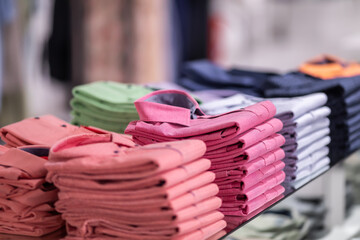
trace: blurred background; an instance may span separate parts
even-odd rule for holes
[[[130,83],[146,83],[170,81],[176,81],[182,62],[196,59],[207,58],[224,67],[237,66],[252,67],[280,71],[287,71],[294,69],[304,61],[318,54],[327,53],[351,60],[360,60],[360,0],[151,0],[23,0],[0,0],[1,54],[2,58],[0,75],[2,107],[0,123],[3,125],[29,116],[52,113],[68,120],[68,101],[71,87],[78,84],[100,80],[109,80]]]
[[[102,80],[144,84],[148,83],[177,82],[182,63],[192,60],[207,58],[224,67],[245,67],[283,72],[295,69],[303,62],[314,56],[324,53],[332,54],[348,60],[360,61],[360,0],[145,0],[0,0],[0,107],[0,126],[32,116],[51,113],[65,120],[70,120],[70,110],[69,101],[72,87],[79,84]],[[321,204],[327,198],[322,217],[311,221],[319,223],[320,219],[325,223],[313,228],[319,235],[307,235],[311,228],[303,221],[292,225],[301,238],[314,239],[330,236],[333,229],[341,227],[353,212],[360,214],[353,206],[360,202],[360,180],[357,173],[359,156],[356,152],[346,164],[349,171],[343,171],[344,167],[329,173],[316,183],[310,185],[290,201],[297,201],[305,198],[313,204],[307,214],[299,213],[302,218],[320,207],[311,201]],[[329,181],[337,183],[347,182],[346,188],[336,189]],[[346,233],[354,233],[359,230],[354,227]],[[289,205],[294,206],[304,206],[297,202]],[[277,239],[297,239],[295,238],[282,238],[281,234]]]

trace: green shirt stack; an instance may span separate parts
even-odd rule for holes
[[[73,98],[70,103],[72,110],[71,114],[73,115],[72,123],[76,125],[92,126],[115,132],[123,133],[129,122],[139,119],[134,103],[135,100],[153,91],[152,90],[139,85],[116,83],[118,82],[103,81],[77,86],[72,90]]]

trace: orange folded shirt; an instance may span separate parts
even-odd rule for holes
[[[347,62],[339,58],[329,55],[321,55],[310,60],[303,64],[299,67],[299,71],[312,76],[320,78],[324,80],[342,77],[350,77],[360,75],[360,64],[355,62]]]

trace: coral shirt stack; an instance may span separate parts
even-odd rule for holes
[[[210,164],[209,160],[202,158],[206,148],[204,142],[197,140],[191,140],[154,144],[142,147],[134,147],[126,136],[110,134],[84,134],[66,138],[56,143],[51,149],[49,161],[46,166],[48,170],[47,179],[55,184],[59,191],[59,200],[56,204],[56,208],[67,222],[68,239],[77,239],[92,238],[101,239],[184,239],[207,239],[212,236],[221,237],[224,233],[220,231],[226,226],[223,214],[216,210],[221,206],[221,199],[215,196],[220,189],[213,182],[215,174],[208,171]]]
[[[3,127],[0,131],[2,140],[6,143],[6,146],[1,146],[0,153],[0,207],[1,211],[0,218],[0,233],[4,233],[29,236],[42,236],[57,230],[63,226],[63,221],[60,216],[55,210],[53,206],[57,198],[57,189],[51,184],[45,181],[45,177],[47,172],[44,166],[47,161],[50,146],[60,138],[74,134],[89,131],[69,124],[50,115],[40,117],[30,118]]]

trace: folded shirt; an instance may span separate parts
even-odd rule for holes
[[[325,80],[330,79],[341,77],[350,77],[360,75],[360,64],[353,62],[348,62],[336,57],[329,55],[323,55],[314,58],[304,63],[299,67],[299,71]]]
[[[271,118],[273,119],[268,120],[261,124],[229,140],[225,140],[221,143],[209,141],[206,142],[207,148],[207,153],[216,149],[231,145],[237,144],[238,147],[243,149],[247,148],[272,135],[281,130],[283,126],[282,122],[275,118]]]
[[[252,212],[246,216],[225,216],[224,219],[227,223],[227,229],[226,227],[227,232],[229,232],[239,227],[247,221],[251,219],[263,211],[267,209],[275,203],[284,198],[284,194],[282,194],[269,201],[259,208]]]
[[[73,117],[71,123],[75,125],[86,126],[96,126],[110,131],[119,132],[123,131],[129,122],[134,120],[135,119],[123,120],[115,122],[107,120],[103,120],[96,117],[91,117],[87,116],[84,114],[77,112],[72,111],[71,114]]]
[[[360,106],[357,102],[357,104],[350,106],[345,107],[343,110],[345,112],[337,113],[333,114],[333,116],[337,116],[341,117],[339,116],[346,118],[350,118],[355,116],[359,114],[360,114]],[[336,115],[337,114],[339,115]]]
[[[81,100],[82,102],[90,104],[100,109],[104,109],[108,111],[121,112],[126,108],[133,109],[133,102],[137,99],[151,92],[151,90],[144,87],[138,85],[128,84],[123,84],[115,82],[107,81],[103,82],[99,81],[92,83],[78,86],[73,89],[72,92],[75,98]]]
[[[280,148],[273,151],[271,151],[259,157],[252,161],[227,163],[213,163],[210,168],[216,175],[217,178],[220,178],[228,176],[235,175],[231,172],[237,173],[241,171],[244,176],[249,175],[267,166],[283,159],[285,155],[284,151]]]
[[[31,236],[35,237],[42,236],[53,232],[59,229],[59,227],[57,226],[47,226],[43,223],[36,225],[32,225],[25,223],[6,222],[0,221],[0,232],[3,233],[20,235]],[[15,239],[21,239],[21,236],[20,237]],[[9,238],[7,235],[7,239]]]
[[[192,61],[185,64],[184,65],[181,71],[182,75],[179,84],[184,87],[191,90],[221,89],[226,89],[237,90],[249,94],[256,96],[262,95],[263,89],[267,78],[277,74],[271,73],[262,73],[253,71],[236,69],[228,71],[224,70],[207,60],[198,60],[196,61]]]
[[[219,188],[222,189],[235,188],[239,188],[243,190],[245,190],[253,186],[264,179],[276,173],[277,172],[282,170],[285,166],[284,162],[280,161],[276,162],[256,171],[256,172],[253,173],[248,175],[242,174],[237,173],[239,172],[235,172],[234,175],[230,175],[225,177],[215,179],[215,183],[218,184]],[[222,185],[226,185],[226,187],[224,186]]]
[[[250,161],[254,160],[264,154],[268,152],[273,151],[281,147],[285,142],[285,138],[279,134],[275,134],[245,149],[238,149],[236,145],[230,146],[212,151],[206,152],[205,157],[210,159],[214,163],[218,162],[233,161],[240,161],[245,160]]]
[[[85,170],[83,174],[78,174],[58,173],[50,179],[57,187],[75,187],[76,189],[93,190],[100,189],[104,191],[119,191],[127,189],[137,190],[147,188],[155,188],[159,186],[166,187],[171,187],[192,177],[196,176],[205,171],[209,168],[211,164],[209,160],[205,159],[200,159],[167,171],[162,172],[153,176],[149,176],[136,174],[135,176],[131,176],[125,177],[115,172],[110,172],[107,174],[102,173],[98,175],[92,176],[87,175]],[[136,158],[128,158],[124,161],[132,160],[136,161]],[[153,152],[149,151],[150,155]]]
[[[330,167],[329,165],[326,165],[322,167],[321,168],[314,171],[309,175],[303,178],[293,182],[291,184],[294,189],[297,189],[301,187],[312,180],[319,176],[323,173],[327,171]]]
[[[297,118],[310,111],[321,107],[325,105],[328,99],[325,93],[313,93],[305,96],[289,98],[260,98],[244,94],[239,94],[226,98],[207,103],[201,105],[201,108],[208,114],[220,114],[225,112],[232,111],[254,104],[258,102],[269,100],[276,106],[276,115],[286,113],[293,118]]]
[[[65,138],[54,145],[50,152],[51,164],[45,164],[48,171],[47,179],[51,180],[55,173],[58,171],[69,173],[84,173],[97,175],[102,174],[112,174],[116,175],[117,179],[131,179],[149,176],[158,172],[171,169],[199,158],[204,154],[206,147],[202,141],[198,140],[191,140],[172,142],[160,143],[139,148],[128,148],[125,146],[120,147],[110,135],[105,134],[101,135],[93,134],[84,134]],[[165,155],[171,157],[172,162],[162,157]],[[90,155],[92,161],[88,160]],[[65,161],[70,159],[72,161]]]
[[[0,134],[1,138],[7,145],[11,147],[15,147],[29,145],[40,145],[49,146],[53,145],[56,141],[67,136],[73,135],[81,133],[90,133],[91,131],[70,124],[51,115],[43,115],[45,116],[24,119],[24,120],[5,126],[0,129]]]
[[[204,172],[172,187],[166,188],[159,186],[155,188],[151,188],[138,190],[116,191],[103,191],[99,189],[94,190],[92,189],[78,189],[77,192],[84,198],[90,196],[95,199],[99,199],[96,195],[102,194],[102,197],[100,199],[115,199],[118,201],[130,201],[134,202],[134,204],[141,200],[148,198],[153,198],[165,200],[171,200],[188,192],[192,190],[210,183],[214,181],[215,177],[214,173],[208,172]],[[71,192],[73,188],[62,186],[59,195],[60,197],[63,194],[75,194]],[[82,198],[78,195],[74,195],[78,198]]]
[[[330,137],[328,136],[326,136],[315,142],[307,147],[300,149],[295,151],[294,155],[297,156],[297,159],[302,159],[308,156],[312,153],[326,146],[330,143]]]
[[[309,134],[317,130],[327,128],[330,126],[330,120],[327,118],[322,118],[306,126],[301,127],[296,129],[296,137],[299,138],[300,138]]]
[[[1,234],[0,232],[0,239],[15,240],[49,240],[62,239],[66,234],[65,228],[62,228],[58,230],[48,234],[38,237],[35,238],[31,236],[20,235],[10,234]]]
[[[245,216],[249,214],[262,206],[273,199],[277,197],[283,193],[285,189],[280,185],[277,186],[267,191],[253,200],[245,203],[241,200],[239,201],[233,202],[233,207],[224,207],[220,208],[220,211],[224,213],[225,215],[230,216]]]
[[[331,112],[330,108],[325,106],[311,111],[305,114],[294,120],[294,123],[295,121],[297,127],[300,128],[304,127],[310,124],[319,120],[319,119],[323,119],[329,116]]]
[[[355,106],[359,104],[360,102],[360,91],[356,91],[351,94],[345,97],[347,98],[344,99],[346,107]]]
[[[130,121],[136,120],[139,118],[133,103],[136,99],[153,91],[143,86],[129,84],[125,84],[114,82],[95,82],[93,83],[77,86],[73,90],[73,98],[70,103],[72,110],[71,114],[73,118],[71,122],[76,125],[93,126],[99,127],[108,130],[118,132],[123,132]]]
[[[275,107],[271,102],[267,101],[247,107],[247,108],[229,113],[216,116],[207,116],[202,113],[196,101],[190,96],[184,92],[173,90],[160,90],[139,99],[134,103],[137,109],[140,117],[140,121],[131,122],[124,133],[135,135],[140,132],[150,134],[154,136],[162,136],[179,138],[195,136],[199,136],[199,139],[206,141],[206,137],[210,140],[208,135],[203,139],[200,135],[218,131],[222,131],[213,136],[215,141],[223,137],[223,131],[229,129],[237,129],[238,133],[247,131],[251,128],[256,126],[274,116],[276,111]],[[180,102],[188,103],[180,106],[174,105],[175,106],[168,105],[164,100],[164,103],[157,103],[156,101],[165,97],[171,98],[171,102],[177,103]],[[180,125],[187,127],[180,127]]]
[[[295,174],[296,174],[296,179],[301,179],[306,177],[310,175],[314,172],[315,172],[319,169],[320,169],[325,166],[329,166],[330,162],[330,159],[327,157],[325,157],[307,166],[297,170]]]
[[[282,170],[260,181],[253,186],[244,191],[245,190],[235,188],[229,189],[225,189],[218,194],[218,196],[222,198],[223,202],[222,207],[225,207],[232,206],[234,201],[239,201],[241,200],[245,202],[253,200],[264,192],[275,187],[283,182],[285,178],[285,174]]]
[[[62,215],[65,220],[72,223],[72,219],[78,216],[87,219],[99,218],[100,216],[105,219],[109,219],[115,223],[138,225],[145,224],[150,221],[152,222],[146,224],[151,225],[158,225],[165,224],[178,223],[189,220],[206,213],[217,210],[221,205],[221,199],[217,197],[212,197],[184,208],[179,210],[167,209],[163,209],[160,211],[155,210],[147,211],[139,211],[135,208],[126,210],[107,208],[87,208],[86,205],[82,208],[78,206],[73,207],[68,209]],[[82,222],[77,223],[82,225]],[[87,211],[84,213],[84,209]]]
[[[194,235],[194,233],[197,229],[201,229],[209,225],[213,225],[214,222],[217,223],[223,218],[222,214],[218,212],[212,212],[207,214],[200,216],[196,219],[179,224],[176,229],[174,226],[169,226],[165,229],[157,229],[156,226],[145,228],[137,228],[127,225],[120,226],[112,223],[112,222],[104,220],[96,219],[89,221],[87,221],[82,229],[70,230],[69,234],[74,235],[82,235],[93,238],[100,235],[105,237],[110,236],[121,238],[134,239],[175,239],[173,238],[183,239],[183,236],[186,234]],[[214,230],[210,230],[209,234],[214,233]],[[169,237],[172,235],[178,235],[175,237]],[[136,235],[133,233],[136,232]]]
[[[304,148],[309,145],[314,143],[316,141],[327,136],[329,136],[330,130],[327,126],[326,128],[325,128],[318,130],[315,131],[310,134],[307,135],[300,138],[297,138],[297,149],[301,149]]]
[[[216,195],[219,190],[216,184],[210,182],[198,184],[200,187],[195,186],[195,188],[187,187],[185,190],[181,189],[181,184],[169,189],[169,194],[156,196],[148,196],[148,199],[141,198],[141,195],[137,198],[129,199],[122,197],[122,192],[117,192],[115,196],[110,194],[101,195],[90,192],[79,192],[63,191],[59,193],[59,201],[56,202],[56,208],[63,212],[72,207],[78,206],[95,207],[113,208],[114,209],[126,210],[130,207],[135,207],[139,210],[145,211],[156,210],[160,210],[164,208],[170,208],[176,211],[209,198]],[[175,195],[170,193],[175,192]]]
[[[290,169],[294,169],[295,170],[303,168],[303,167],[313,163],[327,156],[329,152],[329,148],[328,147],[324,147],[320,149],[315,151],[309,155],[302,159],[299,159],[293,162],[286,162],[287,166],[286,165],[285,170],[288,169],[290,172]]]
[[[264,91],[264,95],[267,97],[288,97],[299,96],[313,93],[318,92],[326,92],[328,96],[329,100],[336,101],[340,100],[346,96],[349,96],[359,90],[360,86],[359,80],[359,76],[349,77],[344,77],[332,79],[329,81],[324,81],[299,72],[292,72],[286,74],[272,77],[267,80],[267,87]],[[341,109],[336,110],[341,112]]]
[[[97,118],[103,120],[113,121],[117,121],[125,119],[138,119],[138,115],[132,102],[129,106],[126,105],[121,108],[114,110],[107,109],[107,110],[87,102],[86,100],[77,99],[75,96],[70,102],[73,111],[72,112],[73,117],[78,117],[82,119],[83,114],[89,118]]]

